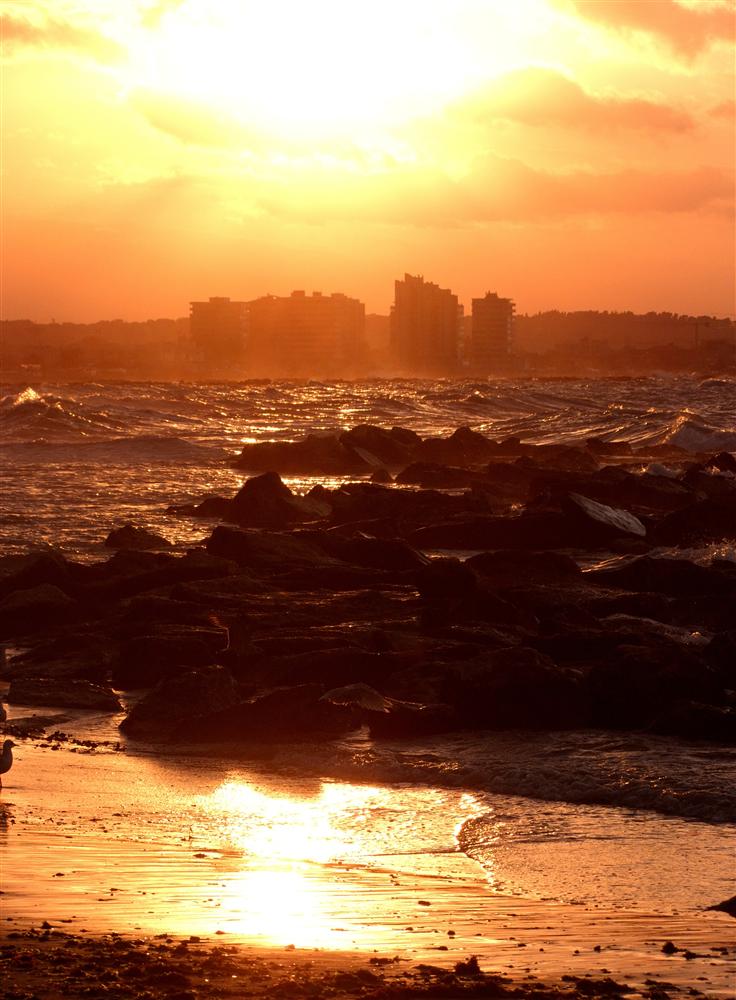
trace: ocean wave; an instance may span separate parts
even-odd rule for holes
[[[126,424],[103,410],[97,410],[78,399],[56,396],[49,393],[40,393],[29,386],[17,393],[4,396],[0,401],[0,433],[4,441],[22,441],[43,439],[60,440],[76,440],[105,433],[125,431]]]
[[[222,461],[227,453],[225,449],[216,446],[201,444],[176,437],[157,435],[141,435],[98,440],[86,440],[79,442],[55,442],[44,439],[0,444],[0,457],[17,464],[54,463],[65,465],[72,463],[102,462],[118,465],[137,465],[144,462],[163,463],[171,462],[195,464],[209,464]]]

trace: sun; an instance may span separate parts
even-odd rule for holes
[[[461,14],[469,7],[468,0],[309,0],[186,0],[163,15],[155,28],[144,33],[132,48],[127,84],[133,89],[202,106],[251,129],[290,140],[351,139],[428,115],[459,96],[483,76],[503,72],[520,61],[519,40],[525,32],[522,12],[537,0],[485,4],[486,20],[492,16],[493,46],[474,51]]]

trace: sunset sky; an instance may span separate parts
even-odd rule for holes
[[[395,278],[409,270],[453,289],[464,303],[489,289],[515,298],[522,313],[557,307],[735,314],[734,175],[736,152],[734,57],[735,0],[191,0],[25,0],[0,3],[3,43],[3,317],[62,321],[185,315],[191,298],[285,294],[295,288],[343,291],[364,299],[369,311],[388,312]]]

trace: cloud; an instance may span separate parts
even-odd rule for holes
[[[726,120],[730,122],[736,122],[736,100],[726,100],[710,108],[708,113],[712,117]]]
[[[560,126],[598,132],[627,129],[655,132],[686,132],[696,124],[688,112],[646,99],[592,94],[562,74],[549,69],[531,67],[506,74],[456,106],[459,113],[480,122],[502,119],[533,126]]]
[[[457,180],[437,171],[409,169],[399,173],[363,178],[333,179],[332,183],[294,184],[251,192],[265,212],[316,224],[338,220],[357,220],[404,225],[449,227],[498,222],[531,223],[586,216],[639,215],[653,212],[672,213],[733,211],[734,177],[716,168],[705,167],[685,172],[626,170],[606,173],[578,170],[561,173],[548,172],[518,161],[489,154],[478,160],[469,174]]]
[[[736,6],[733,0],[712,0],[688,7],[676,0],[552,0],[555,4],[572,10],[581,17],[613,30],[628,34],[645,33],[666,44],[680,56],[690,60],[717,41],[735,42],[736,38]]]
[[[138,89],[130,94],[128,102],[153,127],[187,145],[225,149],[249,149],[263,144],[255,131],[231,117],[217,112],[209,105],[172,95],[160,94],[143,89]]]
[[[0,34],[5,48],[9,52],[20,49],[57,49],[82,53],[103,64],[114,64],[121,61],[125,54],[123,47],[108,37],[93,29],[72,23],[71,21],[29,11],[23,14],[13,13],[0,13]]]

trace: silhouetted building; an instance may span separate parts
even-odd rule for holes
[[[404,279],[395,281],[395,299],[390,318],[392,351],[396,362],[402,370],[414,374],[453,374],[458,368],[458,349],[463,310],[456,296],[449,290],[440,288],[437,284],[424,281],[423,277],[405,274]]]
[[[214,367],[222,367],[244,361],[248,323],[247,303],[233,301],[225,297],[213,297],[205,302],[190,302],[190,335],[196,359],[199,363]]]
[[[340,293],[324,295],[318,291],[309,296],[303,291],[294,291],[289,297],[265,296],[248,303],[249,332],[248,347],[248,368],[257,373],[291,375],[337,375],[354,374],[363,339],[365,324],[365,308],[364,303]]]
[[[515,304],[512,300],[499,297],[497,293],[487,292],[483,298],[473,298],[472,303],[472,331],[470,345],[470,365],[475,371],[491,373],[508,369],[512,354]]]

